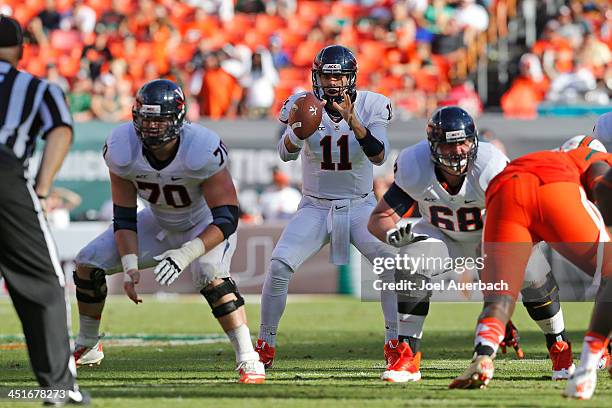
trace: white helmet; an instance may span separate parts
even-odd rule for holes
[[[588,147],[594,150],[601,152],[607,152],[607,151],[603,144],[598,140],[590,136],[584,135],[578,135],[571,138],[564,143],[558,150],[566,152],[575,149],[579,147]]]
[[[599,117],[593,131],[596,138],[603,142],[609,143],[612,142],[612,111],[604,114]]]

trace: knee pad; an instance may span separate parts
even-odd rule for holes
[[[244,305],[244,299],[240,294],[234,281],[230,278],[222,278],[223,282],[219,285],[212,287],[202,289],[200,292],[207,301],[215,318],[219,318],[229,314],[235,311],[240,307]],[[216,306],[212,305],[225,295],[231,294],[232,292],[237,298]]]
[[[522,301],[532,319],[537,321],[547,319],[552,317],[560,311],[559,290],[556,281],[553,275],[549,273],[546,277],[546,280],[539,287],[528,287],[521,290],[522,297],[523,297]]]
[[[89,279],[83,279],[78,276],[76,270],[73,273],[73,278],[76,288],[76,297],[78,301],[85,303],[103,303],[107,296],[106,274],[104,270],[97,268],[91,270],[89,277]],[[95,294],[92,296],[86,293],[82,292],[82,290],[90,290]]]
[[[270,269],[265,282],[264,286],[267,293],[273,296],[276,296],[286,294],[290,279],[292,278],[294,272],[292,270],[289,266],[280,260],[272,259],[270,265]]]
[[[418,273],[413,273],[408,270],[401,270],[397,269],[395,273],[395,280],[401,289],[396,290],[398,297],[398,302],[403,302],[416,303],[420,301],[428,301],[432,294],[431,290],[427,289],[427,287],[431,281],[431,277]]]

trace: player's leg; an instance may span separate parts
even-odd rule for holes
[[[553,366],[552,371],[552,380],[567,379],[574,369],[571,344],[565,330],[563,314],[559,298],[559,289],[555,278],[552,273],[551,266],[552,249],[543,241],[534,246],[526,269],[524,282],[521,291],[523,303],[529,314],[545,335],[546,343]]]
[[[107,296],[106,276],[123,271],[116,247],[112,225],[82,249],[76,257],[76,269],[73,275],[79,312],[79,331],[76,341],[74,355],[77,365],[88,365],[99,364],[104,357],[103,347],[100,341],[100,327],[102,314]],[[140,255],[139,260],[139,268],[143,269],[154,265],[155,261],[151,258],[169,248],[166,242],[157,238],[161,230],[150,211],[145,209],[138,214],[137,223]]]
[[[263,365],[259,360],[259,356],[254,350],[247,321],[243,298],[239,293],[236,283],[230,278],[230,271],[231,259],[236,248],[237,234],[233,233],[230,237],[194,262],[190,266],[194,283],[211,308],[213,314],[228,337],[234,349],[239,377],[239,381],[243,383],[263,383],[265,379],[265,371]],[[198,234],[194,233],[186,239],[191,239]],[[196,227],[194,231],[200,231]]]
[[[61,389],[73,390],[75,386],[76,367],[71,356],[69,330],[70,307],[65,295],[64,284],[64,274],[59,263],[55,246],[35,193],[31,187],[27,186],[19,165],[12,155],[9,159],[2,154],[0,172],[3,181],[0,186],[0,273],[4,277],[9,294],[22,324],[32,368],[40,386]]]
[[[525,271],[532,249],[532,235],[527,226],[531,225],[534,209],[537,213],[537,203],[535,199],[535,190],[539,183],[536,178],[528,176],[520,178],[516,177],[504,183],[488,203],[483,238],[484,267],[481,273],[481,281],[486,284],[498,284],[501,290],[484,291],[484,308],[478,319],[475,340],[474,359],[468,368],[450,384],[449,388],[484,388],[493,376],[493,359],[505,334],[506,325],[512,316],[519,291],[522,285]]]
[[[257,350],[266,367],[271,367],[275,354],[277,329],[286,305],[289,282],[294,273],[302,263],[318,252],[329,240],[326,223],[329,208],[321,207],[306,201],[294,216],[284,230],[272,254],[269,270],[266,275],[262,291],[261,306],[261,322],[257,344]]]
[[[372,200],[350,208],[350,234],[351,242],[366,259],[372,264],[375,258],[381,258],[394,257],[397,252],[395,248],[386,244],[382,243],[368,231],[367,224],[371,213],[376,204],[372,197]],[[380,294],[381,305],[383,313],[385,329],[385,357],[388,365],[390,357],[393,360],[394,350],[397,346],[397,297],[395,291],[391,290],[382,290]],[[394,282],[394,270],[390,270],[385,269],[377,278],[386,283],[390,283]]]
[[[389,365],[382,375],[382,379],[389,382],[400,382],[419,381],[421,377],[420,367],[421,353],[421,345],[424,324],[429,311],[431,291],[422,288],[431,281],[431,277],[442,273],[442,269],[434,269],[443,267],[444,262],[436,262],[432,260],[443,260],[449,258],[449,250],[443,233],[423,219],[415,224],[413,231],[417,234],[424,234],[430,237],[426,240],[414,243],[400,249],[399,256],[410,261],[415,261],[416,268],[402,268],[394,270],[394,278],[397,283],[403,283],[405,288],[409,283],[413,289],[397,291],[398,344],[397,349],[399,355],[396,361]],[[425,263],[418,264],[420,260],[430,260]]]

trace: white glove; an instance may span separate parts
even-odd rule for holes
[[[421,234],[416,234],[412,232],[412,223],[407,222],[403,225],[398,224],[396,227],[391,229],[386,232],[386,242],[391,245],[399,248],[419,241],[425,240],[429,238],[427,235]]]
[[[153,259],[161,262],[154,268],[155,279],[162,285],[169,285],[173,283],[187,266],[193,261],[201,256],[205,254],[205,247],[201,239],[196,238],[185,243],[178,249],[172,249],[153,257]]]

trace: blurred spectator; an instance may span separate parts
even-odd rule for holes
[[[273,60],[274,66],[277,70],[289,66],[291,62],[288,54],[284,50],[282,44],[282,39],[277,35],[271,35],[269,43],[269,50]]]
[[[126,17],[121,7],[123,2],[119,0],[112,0],[110,9],[105,10],[101,15],[99,19],[97,29],[110,34],[114,37],[123,37],[128,34],[128,29]]]
[[[237,0],[235,8],[236,12],[247,13],[253,13],[251,14],[263,13],[266,11],[266,7],[264,1],[260,0]]]
[[[270,54],[267,49],[260,46],[252,55],[250,71],[241,83],[245,89],[244,94],[244,111],[247,117],[256,119],[266,117],[270,108],[274,102],[275,95],[274,90],[279,81],[278,73],[275,68]]]
[[[571,104],[584,101],[584,96],[587,92],[596,89],[596,80],[592,72],[587,67],[582,67],[575,71],[562,74],[556,77],[551,83],[550,89],[546,96],[546,99],[553,102],[567,104]]]
[[[71,90],[68,94],[69,104],[71,112],[76,123],[77,122],[84,122],[93,119],[93,113],[91,109],[92,101],[93,82],[86,76],[82,76],[77,78]]]
[[[94,83],[94,92],[93,92],[91,108],[96,118],[106,122],[118,122],[125,118],[121,99],[116,86],[116,83],[112,77],[107,76]]]
[[[94,32],[97,18],[95,10],[86,4],[84,0],[75,0],[74,7],[72,11],[72,16],[74,20],[75,25],[80,32],[86,35]]]
[[[59,86],[65,94],[69,92],[69,83],[66,78],[61,75],[58,70],[57,66],[53,63],[49,63],[47,66],[47,75],[46,77],[48,81],[55,84]]]
[[[83,48],[82,57],[82,67],[86,69],[91,79],[95,81],[100,75],[102,71],[108,70],[108,64],[112,59],[112,55],[108,45],[108,34],[103,31],[97,33],[94,43]]]
[[[221,67],[218,54],[214,51],[204,56],[204,60],[202,84],[199,96],[200,111],[201,115],[209,117],[213,119],[219,119],[224,116],[228,116],[232,117],[236,115],[239,102],[241,98],[242,91],[236,78],[230,74]]]
[[[527,118],[534,118],[537,114],[537,106],[544,98],[549,86],[549,82],[543,74],[539,59],[533,54],[524,54],[521,58],[519,64],[520,74],[513,82],[509,90],[504,93],[501,99],[501,105],[505,116],[510,117]]]
[[[262,215],[265,221],[280,220],[284,220],[288,219],[296,212],[301,199],[301,193],[296,189],[290,186],[289,176],[276,167],[272,169],[272,177],[273,185],[267,188],[260,196],[260,205]]]
[[[477,117],[481,115],[483,110],[483,105],[479,95],[478,95],[472,82],[468,80],[463,80],[459,78],[454,78],[452,82],[452,86],[446,96],[439,101],[439,105],[446,106],[453,106],[451,105],[459,106],[465,110],[474,117]]]

